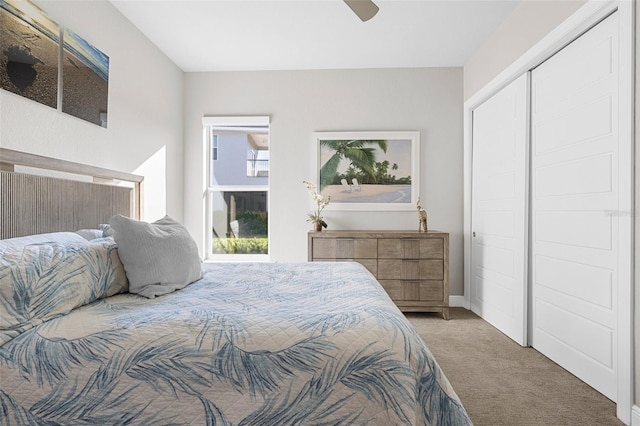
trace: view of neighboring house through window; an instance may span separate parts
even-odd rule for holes
[[[214,133],[214,134],[211,135],[212,141],[212,159],[214,160],[218,160],[218,135]]]
[[[261,258],[268,258],[269,164],[269,117],[204,117],[204,121],[208,156],[207,167],[208,184],[206,216],[207,229],[209,234],[206,242],[208,249],[208,258],[227,258],[234,256]]]

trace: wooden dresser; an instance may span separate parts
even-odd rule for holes
[[[445,319],[449,319],[449,233],[431,231],[424,233],[413,231],[346,231],[335,231],[308,232],[308,261],[355,261],[364,265],[377,279],[400,309],[406,312],[441,312]]]

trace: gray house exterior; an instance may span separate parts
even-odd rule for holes
[[[223,133],[216,135],[212,154],[213,168],[213,185],[236,185],[240,186],[255,185],[259,185],[263,186],[268,185],[268,167],[269,163],[268,150],[261,150],[256,144],[252,143],[251,135],[246,133],[230,134]]]

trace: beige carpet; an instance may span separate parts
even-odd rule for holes
[[[406,313],[407,317],[428,345],[459,396],[470,417],[476,426],[523,425],[623,425],[615,416],[616,407],[614,403],[532,348],[523,348],[470,311],[456,307],[451,313],[451,321],[445,321],[438,314]]]

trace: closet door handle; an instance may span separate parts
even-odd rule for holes
[[[473,232],[472,233],[472,237],[475,237],[476,235],[475,231]]]

